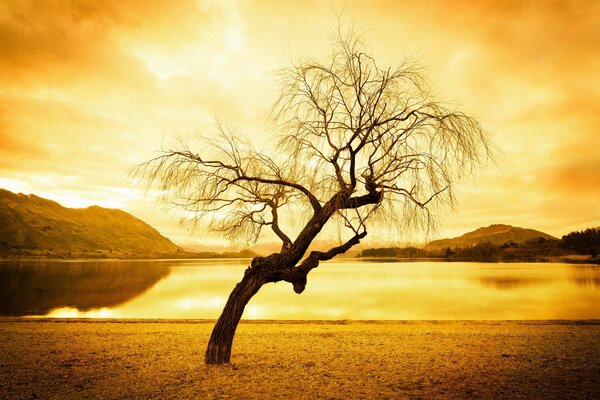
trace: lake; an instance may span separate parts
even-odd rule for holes
[[[309,274],[306,290],[300,296],[294,293],[290,284],[285,282],[265,285],[247,307],[243,318],[254,319],[455,320],[600,319],[600,267],[596,265],[579,265],[554,263],[380,262],[341,259],[323,263]],[[0,261],[0,316],[41,316],[45,317],[207,319],[217,318],[231,290],[241,278],[249,260],[42,261]]]

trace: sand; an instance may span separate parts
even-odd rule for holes
[[[230,365],[206,366],[203,362],[203,351],[213,325],[211,321],[146,321],[44,320],[0,319],[0,398],[15,399],[48,398],[202,398],[263,399],[268,398],[307,399],[390,398],[495,398],[576,398],[589,399],[600,398],[600,321],[488,322],[309,322],[293,323],[271,322],[243,322],[238,329]]]

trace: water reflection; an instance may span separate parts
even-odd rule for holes
[[[311,273],[306,290],[302,295],[295,294],[288,283],[267,284],[250,302],[243,317],[249,319],[467,319],[600,319],[600,269],[596,266],[557,264],[506,264],[411,262],[358,262],[354,260],[338,260],[325,263]],[[13,265],[0,264],[0,313],[4,315],[46,315],[56,317],[173,318],[208,319],[217,318],[230,291],[241,278],[249,261],[233,260],[175,260],[169,261],[74,263],[45,263]]]
[[[523,277],[516,277],[494,276],[490,276],[488,277],[482,277],[479,279],[482,284],[486,286],[491,286],[501,290],[510,290],[515,289],[520,287],[541,285],[545,284],[548,280],[543,278]]]
[[[11,316],[36,315],[44,315],[56,308],[71,308],[83,311],[115,307],[128,301],[145,292],[161,279],[168,275],[170,269],[159,265],[150,267],[145,263],[123,261],[125,262],[14,262],[0,264],[0,315]]]
[[[596,265],[590,265],[588,266],[581,266],[583,267],[576,266],[572,269],[573,273],[572,278],[573,282],[581,286],[588,288],[600,289],[600,266]]]
[[[532,289],[535,286],[548,286],[556,284],[560,284],[561,280],[565,279],[564,272],[561,268],[556,268],[556,264],[527,264],[513,263],[509,264],[497,263],[492,264],[474,264],[480,266],[472,271],[477,274],[477,278],[482,285],[492,287],[501,290],[516,290],[528,287]]]

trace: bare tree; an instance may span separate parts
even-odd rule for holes
[[[433,207],[453,204],[453,186],[462,177],[470,173],[490,155],[487,136],[476,120],[458,111],[450,109],[433,100],[418,69],[407,63],[396,69],[379,67],[373,58],[362,51],[363,47],[358,39],[341,35],[335,40],[331,56],[324,62],[303,61],[281,72],[281,94],[273,109],[279,135],[278,147],[273,154],[263,154],[221,128],[219,139],[208,140],[198,153],[183,145],[181,150],[167,151],[141,165],[137,173],[163,190],[169,200],[191,213],[193,222],[203,221],[211,228],[233,239],[241,237],[256,241],[264,228],[270,229],[282,242],[280,251],[265,257],[255,257],[230,296],[212,332],[205,355],[207,364],[228,363],[235,331],[247,303],[265,283],[283,281],[291,283],[296,293],[303,293],[309,272],[321,263],[345,252],[367,235],[367,227],[379,216],[384,223],[404,228],[413,224],[431,225]],[[346,232],[346,240],[326,251],[306,251],[326,225],[338,227]],[[305,216],[300,227],[292,236],[289,228],[290,214]]]

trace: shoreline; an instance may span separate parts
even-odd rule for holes
[[[556,256],[508,257],[504,258],[482,259],[434,257],[387,257],[383,256],[379,257],[375,256],[359,257],[336,257],[334,261],[338,261],[350,260],[354,262],[409,262],[413,263],[428,262],[450,263],[457,262],[490,263],[504,263],[508,264],[517,263],[537,263],[541,264],[548,263],[582,264],[600,264],[600,257],[594,258],[590,256],[572,254],[574,255]],[[118,257],[119,256],[105,257],[78,257],[46,256],[42,255],[38,256],[13,256],[6,257],[0,256],[0,262],[21,261],[29,262],[34,261],[79,262],[107,262],[130,261],[221,261],[248,261],[254,259],[250,257],[239,257],[216,255],[218,256],[195,256],[188,254],[185,256],[169,256],[169,254],[157,254],[155,255],[137,255]]]
[[[596,398],[600,397],[600,320],[464,321],[287,321],[242,320],[234,341],[231,365],[208,366],[203,363],[203,353],[215,320],[92,320],[0,318],[0,394],[11,399],[49,398],[231,398],[249,399],[270,398],[302,399],[391,398]]]
[[[600,319],[531,319],[527,320],[515,319],[500,320],[496,319],[481,319],[475,320],[457,319],[435,320],[411,320],[375,319],[369,320],[347,319],[273,319],[245,319],[241,318],[239,325],[263,325],[267,324],[280,325],[382,325],[446,324],[450,325],[454,324],[493,325],[507,324],[524,325],[600,325]],[[0,316],[0,323],[26,323],[30,322],[43,323],[89,323],[108,324],[113,323],[117,324],[130,323],[167,324],[215,324],[218,319],[195,319],[173,318],[75,318],[36,316]]]

